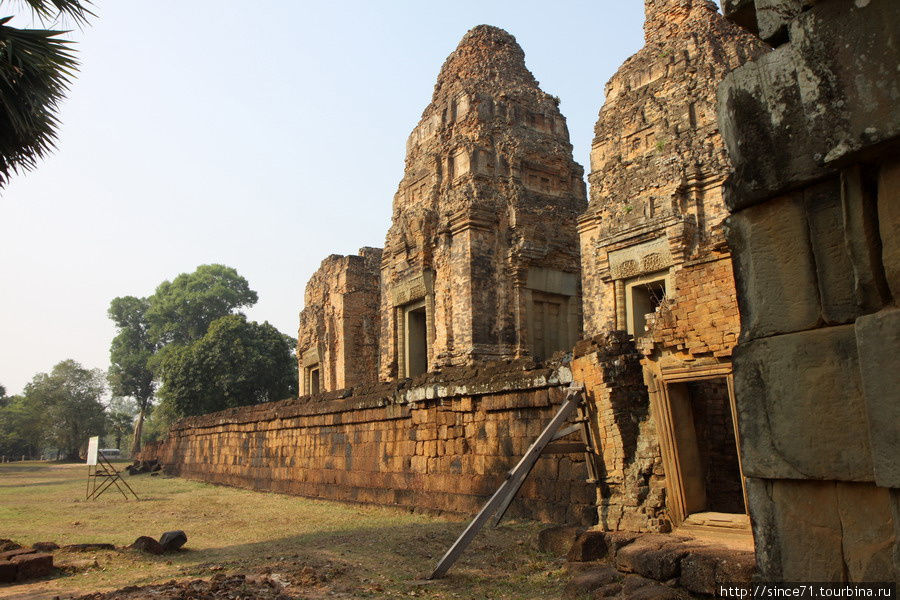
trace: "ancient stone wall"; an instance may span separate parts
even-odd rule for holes
[[[529,356],[547,360],[554,351],[571,348],[581,332],[580,267],[575,220],[586,205],[582,168],[574,162],[564,117],[560,113],[557,99],[542,91],[524,63],[524,53],[511,35],[501,29],[483,25],[469,31],[442,67],[431,101],[408,140],[405,173],[394,199],[392,224],[386,238],[382,265],[381,378],[387,380],[410,376],[444,366],[472,364],[498,358]]]
[[[729,243],[733,251],[742,329],[733,360],[743,458],[760,572],[764,579],[835,581],[896,581],[900,576],[900,435],[900,310],[895,306],[900,293],[900,97],[900,4],[894,0],[790,0],[725,0],[725,12],[770,42],[775,50],[732,72],[719,87],[719,122],[735,169],[727,188]]]
[[[175,424],[162,444],[146,448],[141,458],[159,458],[168,472],[193,479],[248,488],[335,500],[361,502],[450,513],[474,514],[497,488],[557,410],[572,376],[568,368],[537,369],[530,363],[521,361],[478,368],[447,369],[443,374],[430,374],[402,384],[376,384],[317,396],[249,406],[182,420]],[[587,482],[583,452],[569,450],[559,454],[543,454],[507,514],[549,521],[588,524],[596,522],[595,487]]]
[[[297,348],[301,395],[305,395],[357,386],[377,381],[380,275],[381,249],[361,248],[358,255],[345,256],[333,255],[326,258],[307,284],[304,307],[300,314]]]
[[[593,438],[599,454],[599,469],[596,493],[600,528],[611,531],[667,532],[672,527],[665,506],[665,478],[657,430],[651,415],[650,403],[641,368],[641,356],[631,338],[623,332],[609,332],[581,342],[575,347],[572,368],[573,378],[585,385]]]

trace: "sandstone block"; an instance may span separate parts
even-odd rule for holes
[[[882,247],[882,262],[889,287],[895,300],[900,298],[900,161],[895,161],[884,165],[880,168],[878,187],[878,217]]]
[[[607,532],[592,530],[588,530],[577,537],[575,542],[569,552],[567,557],[569,561],[584,562],[609,558],[614,558],[619,549],[631,543],[637,538],[637,534],[622,532]]]
[[[795,16],[801,12],[801,0],[756,0],[756,17],[759,37],[774,44],[786,39],[788,27]]]
[[[565,556],[573,546],[577,537],[583,530],[580,528],[572,526],[554,526],[540,530],[538,537],[538,549],[542,552],[548,553],[557,556]]]
[[[16,581],[17,571],[17,565],[7,560],[0,560],[0,583],[11,583]]]
[[[665,581],[678,577],[680,570],[680,561],[687,554],[688,549],[684,544],[672,541],[671,537],[663,535],[646,535],[639,537],[636,541],[624,547],[616,553],[615,560],[616,567],[621,571],[638,574],[659,581]]]
[[[36,553],[36,550],[31,548],[20,548],[0,553],[0,561],[11,560],[18,556]]]
[[[53,569],[53,557],[51,554],[39,553],[34,554],[20,555],[13,558],[10,562],[16,566],[17,572],[16,577],[17,581],[23,581],[49,575]]]
[[[868,425],[868,436],[871,447],[875,481],[880,486],[890,488],[900,488],[900,403],[900,371],[897,367],[897,361],[900,356],[900,309],[894,309],[859,318],[855,327],[861,377]]]
[[[846,243],[843,210],[842,186],[839,178],[833,178],[805,190],[803,196],[810,228],[810,235],[823,320],[828,323],[837,324],[852,322],[859,314],[855,281],[846,275],[854,271]]]
[[[728,218],[728,238],[734,254],[735,280],[738,292],[742,329],[742,339],[754,339],[776,334],[808,329],[818,325],[820,311],[815,266],[810,246],[809,229],[801,197],[785,196],[742,211]]]
[[[834,482],[794,481],[772,481],[771,486],[772,497],[776,506],[774,526],[779,545],[782,575],[787,581],[839,581],[843,580],[842,539],[841,524],[837,504],[837,494]]]
[[[716,575],[716,581],[717,585],[732,583],[750,583],[752,578],[756,571],[756,560],[753,552],[745,551],[724,551],[717,554]]]
[[[838,483],[836,487],[838,509],[841,525],[843,559],[849,581],[892,581],[895,577],[892,552],[898,542],[894,536],[894,526],[891,510],[891,501],[889,489],[867,484]]]
[[[735,168],[727,201],[733,209],[740,209],[785,190],[797,187],[826,175],[839,160],[847,162],[863,149],[900,135],[900,113],[894,109],[900,93],[900,82],[896,76],[896,66],[900,60],[900,44],[896,43],[896,25],[900,20],[900,5],[894,0],[872,0],[865,2],[819,2],[790,21],[789,36],[791,42],[736,69],[725,78],[719,89],[718,111],[719,123]]]
[[[32,545],[33,549],[39,552],[51,552],[54,550],[59,549],[59,545],[54,542],[37,542]]]
[[[835,479],[850,481],[871,481],[873,477],[872,462],[860,382],[854,326],[841,326],[760,339],[736,347],[734,363],[736,398],[745,476],[762,478]]]
[[[858,166],[842,170],[841,176],[842,186],[842,202],[843,232],[852,266],[852,282],[860,314],[876,311],[885,304],[888,292],[882,269],[882,244],[879,238],[879,226],[877,214],[877,199],[872,197],[871,186],[867,185],[862,169]]]
[[[573,598],[581,598],[602,587],[619,582],[625,577],[611,566],[598,566],[582,572],[566,583],[564,590],[566,597]]]
[[[684,557],[681,562],[679,585],[692,592],[710,595],[714,594],[716,590],[716,574],[717,560],[709,554],[697,552],[693,552]]]

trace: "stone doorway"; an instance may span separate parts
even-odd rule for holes
[[[729,366],[716,365],[708,369],[647,370],[654,418],[659,425],[660,441],[666,473],[669,512],[674,526],[693,526],[735,529],[747,529],[749,525],[745,487],[740,461],[733,388]]]
[[[405,363],[407,371],[406,377],[414,377],[428,371],[428,352],[427,317],[425,301],[409,306],[405,311]]]
[[[320,380],[320,370],[317,364],[317,366],[309,369],[309,394],[316,394],[320,393],[321,389]]]

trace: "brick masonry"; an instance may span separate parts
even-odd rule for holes
[[[381,249],[365,247],[360,249],[358,255],[332,255],[323,260],[319,268],[306,285],[304,309],[300,313],[297,348],[300,395],[312,394],[311,371],[318,368],[319,391],[332,391],[374,382],[377,374],[379,318],[378,314]]]
[[[163,442],[145,448],[141,457],[160,459],[168,472],[192,479],[247,488],[334,500],[373,503],[410,509],[462,514],[477,512],[558,409],[572,375],[567,367],[537,369],[527,360],[429,374],[403,384],[378,384],[328,394],[234,409],[178,421]],[[540,459],[510,509],[509,515],[546,521],[590,524],[596,520],[595,487],[587,483],[583,453],[547,454]]]

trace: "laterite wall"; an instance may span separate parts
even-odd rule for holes
[[[397,385],[381,384],[369,387],[240,408],[178,421],[162,443],[145,448],[141,458],[159,458],[168,472],[192,479],[233,486],[335,500],[382,504],[412,509],[473,515],[500,484],[558,408],[571,377],[569,368],[537,369],[526,363],[508,362],[483,367],[454,369]],[[596,490],[586,479],[583,453],[547,454],[540,459],[507,514],[546,521],[590,524],[596,521]]]

